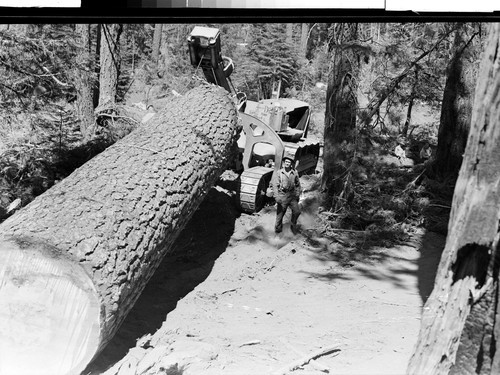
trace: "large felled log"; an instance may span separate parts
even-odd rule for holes
[[[237,113],[230,99],[222,89],[214,86],[203,86],[192,90],[182,97],[174,99],[165,110],[157,114],[152,120],[106,150],[0,225],[0,375],[79,373],[112,337],[176,237],[228,163],[237,122]]]

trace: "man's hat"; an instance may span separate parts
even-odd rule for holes
[[[294,155],[290,154],[292,153],[286,152],[283,157],[283,162],[286,159],[288,159],[293,162],[294,162],[295,158]]]

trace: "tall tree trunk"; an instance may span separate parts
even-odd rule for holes
[[[155,24],[153,39],[152,59],[155,66],[155,71],[157,71],[158,59],[159,59],[162,34],[163,24]]]
[[[335,24],[330,29],[328,39],[332,41],[326,103],[324,138],[324,170],[322,182],[322,189],[326,194],[324,206],[340,206],[350,195],[350,178],[349,167],[353,159],[355,138],[357,101],[357,80],[359,69],[359,65],[356,52],[343,46],[357,39],[357,24]]]
[[[492,23],[486,50],[481,63],[480,74],[475,94],[470,133],[455,190],[446,245],[440,262],[433,292],[425,305],[418,342],[408,367],[408,374],[500,374],[500,351],[497,346],[500,335],[499,277],[500,263],[500,229],[498,224],[500,213],[500,107],[500,25]]]
[[[170,40],[166,37],[163,37],[161,40],[160,47],[160,51],[158,63],[158,72],[160,79],[164,76],[167,71],[169,66],[170,66],[170,61],[171,57],[169,52],[169,44]],[[168,36],[168,31],[167,34]]]
[[[237,124],[237,113],[230,97],[223,89],[213,86],[201,86],[173,100],[147,124],[114,144],[1,224],[0,234],[0,347],[3,374],[23,374],[54,375],[79,374],[112,337],[181,231],[229,162]]]
[[[438,144],[436,152],[435,165],[435,172],[439,175],[443,176],[450,175],[457,176],[462,162],[462,156],[465,149],[470,126],[472,106],[472,101],[475,85],[475,78],[472,72],[472,63],[469,58],[471,45],[466,32],[466,25],[462,24],[457,27],[455,34],[453,49],[453,55],[447,69],[447,77],[442,104],[440,123],[438,134]]]
[[[100,86],[99,91],[99,103],[97,112],[104,110],[112,109],[115,107],[118,79],[120,68],[120,53],[119,42],[122,29],[122,24],[103,24],[101,31],[100,71],[99,78],[99,82]]]
[[[301,26],[301,45],[300,43],[301,57],[305,58],[307,54],[307,48],[309,33],[309,24],[307,23],[302,23]]]
[[[94,113],[93,99],[92,78],[91,48],[90,37],[90,24],[77,24],[75,29],[78,48],[76,59],[76,71],[75,84],[77,92],[77,100],[76,102],[78,115],[80,123],[80,130],[84,139],[87,140],[90,138],[93,128],[95,120]]]
[[[98,24],[96,28],[96,35],[95,62],[96,60],[95,69],[95,76],[99,78],[100,66],[101,41],[102,29],[103,24]],[[100,86],[99,79],[97,79],[93,89],[94,95],[93,93],[94,108],[96,108],[99,104],[99,98]]]
[[[411,123],[412,111],[414,103],[416,92],[416,88],[418,80],[418,68],[416,68],[415,73],[414,81],[412,87],[412,91],[410,95],[410,98],[408,106],[406,119],[403,128],[402,134],[405,138],[408,134],[409,127]]]
[[[402,134],[405,138],[408,134],[409,127],[411,123],[412,111],[414,103],[414,99],[415,99],[413,95],[411,95],[410,98],[408,106],[407,111],[406,119],[403,127]]]
[[[288,44],[293,45],[293,28],[294,24],[292,23],[287,23],[286,26],[286,40]]]

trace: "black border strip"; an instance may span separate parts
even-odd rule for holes
[[[79,23],[94,22],[98,20],[113,23],[205,23],[209,22],[220,23],[240,23],[267,22],[271,23],[284,22],[461,22],[500,22],[500,12],[483,13],[425,12],[399,11],[389,11],[378,9],[233,9],[199,8],[136,8],[123,6],[110,7],[106,0],[101,0],[101,5],[106,4],[106,8],[98,8],[94,5],[94,0],[83,0],[82,8],[18,8],[0,7],[0,23],[33,23],[42,22],[65,23]],[[127,0],[142,2],[143,0]]]

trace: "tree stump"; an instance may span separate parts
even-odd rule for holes
[[[213,86],[201,86],[190,91],[183,97],[173,99],[168,106],[151,120],[94,158],[0,225],[0,375],[36,374],[78,374],[110,340],[178,235],[209,190],[227,166],[235,138],[237,112],[231,100],[223,89]]]

